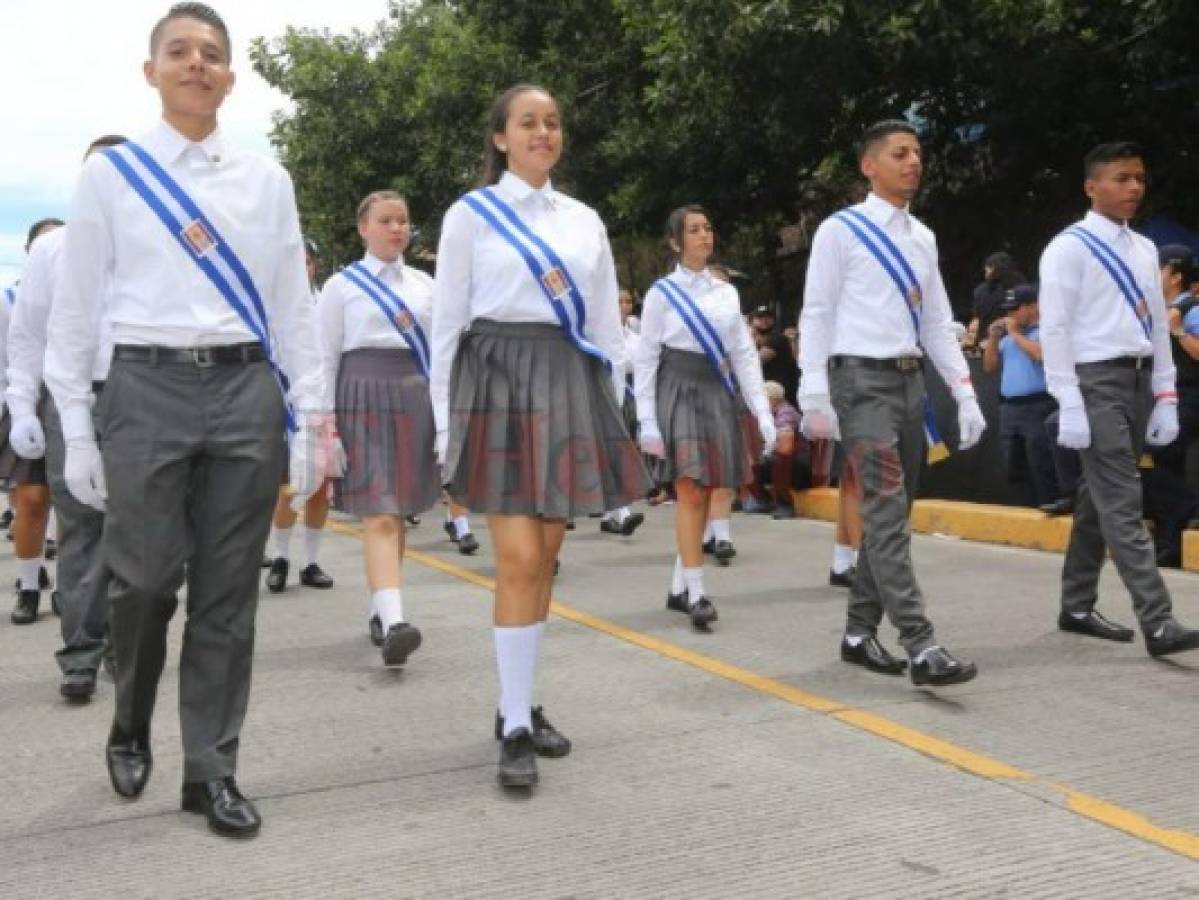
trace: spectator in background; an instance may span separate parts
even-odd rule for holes
[[[967,330],[975,339],[963,349],[971,349],[988,337],[990,324],[1004,317],[1002,306],[1008,291],[1028,280],[1016,269],[1014,261],[1010,254],[1000,251],[988,256],[984,262],[984,281],[975,287],[972,306],[973,316]]]
[[[784,388],[786,401],[794,407],[796,401],[796,393],[799,375],[795,355],[788,337],[776,331],[776,318],[773,310],[767,306],[760,306],[751,313],[750,324],[755,346],[761,363],[763,379],[779,383]]]
[[[1002,369],[1000,385],[1000,433],[1009,470],[1018,453],[1023,454],[1032,478],[1036,506],[1047,505],[1058,499],[1059,493],[1045,421],[1057,407],[1047,390],[1039,336],[1037,290],[1034,284],[1021,284],[1008,291],[1001,310],[1005,317],[991,323],[983,357],[984,371],[993,373]]]
[[[796,518],[791,493],[792,489],[806,489],[812,485],[812,465],[810,445],[800,433],[801,416],[797,408],[786,401],[784,387],[776,381],[766,381],[764,387],[773,418],[777,435],[774,451],[755,467],[756,476],[749,489],[750,495],[745,502],[744,509],[747,513],[773,513],[773,518],[779,520]],[[765,491],[769,483],[773,497]]]

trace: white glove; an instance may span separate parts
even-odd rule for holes
[[[290,438],[289,474],[290,506],[298,512],[324,481],[328,455],[327,451],[330,415],[313,413],[298,416],[296,431]]]
[[[649,456],[665,459],[666,453],[665,444],[656,421],[647,419],[639,421],[639,443],[642,453]]]
[[[20,415],[14,417],[9,431],[9,443],[20,457],[31,460],[44,458],[46,447],[45,435],[39,419],[34,415]]]
[[[959,440],[959,450],[968,450],[978,443],[986,429],[986,420],[975,397],[964,397],[959,401],[958,408]]]
[[[1178,437],[1180,430],[1177,408],[1177,401],[1173,399],[1163,399],[1156,402],[1148,421],[1146,436],[1146,441],[1150,446],[1161,447],[1170,444]]]
[[[803,415],[801,421],[801,434],[809,440],[839,440],[841,435],[837,415],[828,394],[813,394],[799,397],[799,404]]]
[[[772,416],[768,414],[762,414],[757,417],[757,422],[763,441],[762,458],[772,456],[777,440],[777,433]]]
[[[105,511],[107,494],[102,458],[96,440],[87,438],[76,438],[67,441],[65,445],[64,479],[70,492],[78,501],[101,511]]]
[[[1091,442],[1091,433],[1084,406],[1062,406],[1059,413],[1058,444],[1063,447],[1078,450],[1089,448]]]

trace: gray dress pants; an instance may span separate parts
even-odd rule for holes
[[[283,402],[267,362],[203,366],[187,363],[129,361],[115,357],[101,402],[102,448],[109,499],[102,547],[110,570],[111,634],[116,663],[116,723],[129,733],[149,725],[165,656],[168,625],[176,607],[175,592],[187,580],[187,613],[179,673],[179,698],[185,781],[213,780],[235,773],[239,735],[248,703],[260,567],[282,466]]]
[[[60,419],[53,400],[45,404],[43,423],[46,440],[46,468],[52,503],[58,522],[59,537],[57,571],[63,646],[55,655],[62,672],[78,670],[97,671],[104,650],[108,608],[108,572],[100,549],[105,514],[79,501],[67,489],[64,477],[65,453]]]
[[[936,644],[932,623],[925,617],[923,597],[914,576],[910,550],[909,514],[917,491],[919,472],[926,449],[923,425],[924,381],[919,368],[904,373],[896,369],[868,368],[849,357],[843,367],[830,363],[830,389],[848,462],[857,468],[865,536],[849,598],[847,635],[869,637],[875,634],[884,612],[899,632],[901,642],[911,657]]]
[[[1062,572],[1062,609],[1076,614],[1095,607],[1101,567],[1107,549],[1129,593],[1143,632],[1150,634],[1173,614],[1170,596],[1157,568],[1153,542],[1142,520],[1142,489],[1136,463],[1143,449],[1147,423],[1153,404],[1149,366],[1138,369],[1114,361],[1078,364],[1076,369],[1091,431],[1091,445],[1080,452],[1083,476],[1078,486],[1073,525]]]

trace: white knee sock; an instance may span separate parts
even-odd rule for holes
[[[39,573],[43,560],[40,556],[29,559],[17,559],[17,577],[20,590],[40,590],[39,581]]]
[[[45,536],[45,540],[56,540],[57,535],[55,515],[52,509],[48,515]]]
[[[304,532],[304,541],[306,560],[306,565],[313,565],[317,563],[319,548],[323,532],[323,528],[311,528],[305,527]]]
[[[684,571],[681,557],[676,556],[671,582],[670,593],[677,596],[686,590],[686,586],[683,575]]]
[[[709,524],[711,528],[713,538],[717,541],[731,541],[731,523],[729,519],[719,519],[717,520],[711,520]]]
[[[857,550],[850,546],[837,543],[834,543],[833,549],[832,570],[835,574],[842,574],[857,562]]]
[[[521,727],[531,729],[531,715],[533,686],[540,638],[544,629],[544,622],[531,625],[515,627],[495,627],[494,632],[500,688],[499,712],[504,719],[504,736]]]
[[[270,544],[274,549],[274,554],[276,557],[289,558],[289,548],[292,531],[292,528],[278,528],[272,527],[270,540]]]
[[[704,593],[703,570],[701,566],[696,568],[682,568],[682,577],[689,595],[688,600],[690,605],[694,605],[696,602],[704,597]]]
[[[393,625],[404,621],[402,593],[400,588],[387,588],[373,592],[371,601],[372,615],[378,615],[385,633]]]
[[[453,519],[453,521],[458,538],[461,539],[467,534],[471,533],[471,528],[469,518],[465,516],[461,516]]]

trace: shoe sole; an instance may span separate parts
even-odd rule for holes
[[[281,593],[285,592],[286,588],[286,584],[276,586],[276,585],[268,582],[267,587],[270,592],[275,593]]]
[[[415,629],[405,629],[395,635],[393,640],[390,635],[383,640],[382,653],[384,665],[390,667],[396,667],[403,666],[408,658],[422,643],[421,633]]]
[[[1199,649],[1199,643],[1188,643],[1163,651],[1157,651],[1149,650],[1149,655],[1154,658],[1161,658],[1179,653],[1187,652]]]
[[[95,686],[93,685],[85,688],[60,686],[60,695],[66,699],[75,702],[81,702],[90,701],[95,692]]]
[[[554,759],[562,758],[570,754],[572,748],[569,744],[563,749],[547,748],[540,747],[535,744],[535,752],[540,757]]]
[[[1099,634],[1092,631],[1074,628],[1065,626],[1059,623],[1059,630],[1064,633],[1073,634],[1096,639],[1124,643],[1130,643],[1134,641],[1135,633],[1130,630],[1125,634],[1113,635]]]
[[[539,774],[535,771],[526,775],[520,775],[497,773],[497,783],[504,788],[530,788],[537,785],[539,781]]]
[[[965,683],[974,679],[977,674],[977,668],[969,668],[949,678],[935,680],[922,678],[917,679],[914,675],[912,679],[914,685],[919,686],[931,686],[935,687],[948,686]]]
[[[907,670],[907,665],[902,665],[898,668],[882,668],[871,665],[867,662],[849,657],[843,654],[840,659],[845,663],[858,666],[866,670],[877,674],[897,676],[901,676],[905,674]]]

